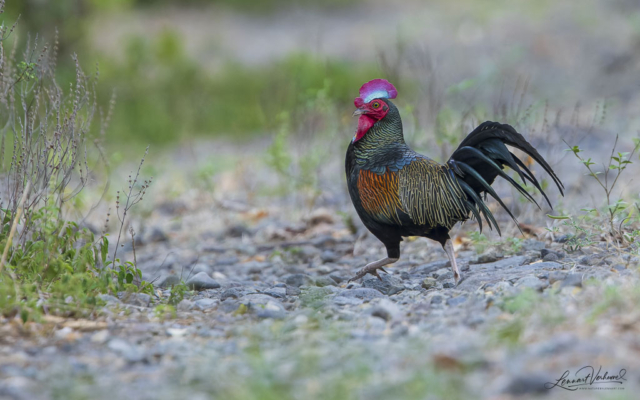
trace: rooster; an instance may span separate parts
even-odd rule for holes
[[[465,221],[472,217],[477,221],[482,232],[482,216],[491,230],[494,226],[500,235],[500,230],[492,213],[485,202],[487,192],[502,206],[519,227],[517,220],[491,186],[497,176],[502,177],[518,190],[523,196],[537,205],[533,197],[518,183],[503,171],[505,165],[515,171],[525,185],[527,181],[540,191],[551,208],[551,203],[534,175],[523,162],[504,145],[508,145],[523,151],[543,167],[563,194],[563,185],[550,166],[532,145],[510,125],[488,121],[481,124],[464,139],[444,165],[414,151],[405,143],[400,115],[397,108],[390,100],[397,97],[397,89],[384,79],[375,79],[363,85],[354,103],[357,108],[353,115],[359,117],[357,130],[347,150],[345,166],[349,193],[356,210],[363,223],[386,247],[387,257],[365,265],[350,281],[371,274],[381,279],[377,270],[387,271],[382,267],[397,261],[400,256],[400,242],[407,236],[422,236],[439,242],[448,256],[457,286],[461,278],[449,232],[456,223]]]

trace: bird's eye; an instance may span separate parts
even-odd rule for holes
[[[376,109],[380,107],[380,103],[378,102],[374,102],[372,105],[373,108]]]

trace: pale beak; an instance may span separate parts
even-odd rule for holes
[[[355,110],[352,116],[356,116],[366,114],[367,112],[367,110],[363,108],[359,108]]]

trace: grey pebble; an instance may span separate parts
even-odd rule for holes
[[[529,288],[533,289],[537,291],[541,291],[549,285],[548,281],[540,279],[532,275],[528,275],[521,278],[516,282],[515,287],[522,287]]]
[[[177,310],[180,311],[188,311],[194,308],[194,303],[191,301],[187,299],[182,299],[177,305]]]
[[[365,301],[369,301],[375,298],[383,297],[383,295],[380,291],[370,288],[355,288],[357,289],[345,290],[341,292],[336,296],[339,297],[356,298],[361,299]]]
[[[214,289],[222,287],[219,283],[212,278],[205,272],[200,272],[195,275],[187,280],[186,285],[190,288],[197,290],[210,289]]]
[[[456,306],[461,304],[467,301],[467,297],[465,296],[459,296],[455,297],[447,299],[446,304],[450,306]]]
[[[148,307],[151,301],[151,296],[147,294],[143,293],[132,293],[122,292],[118,294],[120,298],[124,303],[142,307]]]
[[[562,282],[561,287],[568,287],[573,286],[578,287],[582,287],[582,274],[574,273],[572,273],[567,276]]]
[[[308,275],[304,274],[294,274],[289,276],[285,279],[285,283],[289,286],[297,287],[304,286],[310,286],[315,284],[315,280]]]
[[[437,283],[436,279],[429,277],[428,277],[424,279],[421,284],[421,287],[428,290],[436,286]]]
[[[122,302],[117,298],[111,295],[107,294],[101,294],[97,296],[99,297],[98,298],[107,303],[107,305],[117,304],[121,304]]]
[[[219,300],[215,299],[207,298],[203,298],[194,302],[194,308],[203,311],[210,309],[216,306]]]
[[[384,294],[388,295],[392,295],[400,292],[404,290],[404,286],[399,279],[388,274],[380,275],[382,279],[379,279],[374,277],[368,278],[364,278],[362,282],[363,287],[368,288],[374,289]]]

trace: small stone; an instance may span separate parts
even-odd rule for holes
[[[301,290],[297,287],[287,286],[286,289],[286,295],[289,296],[298,296],[301,294]]]
[[[148,236],[146,240],[153,243],[158,242],[164,242],[169,240],[168,236],[161,230],[157,228],[153,228],[151,232]]]
[[[328,263],[334,262],[338,260],[340,258],[339,257],[334,251],[330,250],[325,250],[321,253],[320,257],[323,262]]]
[[[122,357],[129,362],[134,363],[139,362],[145,359],[144,354],[139,347],[130,344],[124,340],[119,338],[115,338],[110,340],[107,346],[108,348],[118,354]]]
[[[397,278],[388,274],[380,275],[382,279],[374,277],[364,278],[362,282],[363,287],[375,289],[380,292],[387,295],[392,295],[400,292],[404,290],[404,286],[401,281]]]
[[[197,290],[210,289],[215,289],[221,287],[219,283],[211,278],[208,274],[204,272],[200,272],[187,280],[186,285],[190,288]]]
[[[489,251],[485,253],[478,256],[477,261],[478,264],[482,264],[494,262],[498,260],[500,258],[502,258],[500,254],[495,251]]]
[[[365,301],[370,301],[375,298],[383,297],[383,294],[379,291],[374,289],[368,288],[355,288],[357,289],[345,290],[339,293],[336,297],[348,297],[361,299]]]
[[[294,274],[289,276],[285,279],[285,283],[290,286],[296,287],[305,286],[309,286],[314,285],[314,279],[308,275],[304,274]]]
[[[287,293],[286,286],[285,288],[279,287],[275,287],[263,291],[263,293],[273,297],[276,298],[285,298]]]
[[[429,277],[423,280],[421,284],[421,287],[428,290],[436,286],[437,282],[436,279]]]
[[[381,318],[386,321],[390,321],[399,317],[401,313],[400,309],[397,304],[392,301],[388,299],[382,299],[371,311],[371,315],[375,317]]]
[[[194,308],[194,303],[191,301],[187,299],[182,299],[177,305],[177,310],[180,311],[188,311]]]
[[[228,277],[224,274],[218,271],[214,271],[212,274],[212,278],[215,280],[226,280],[227,278]]]
[[[121,299],[124,303],[142,307],[148,307],[151,301],[151,296],[147,294],[143,293],[135,293],[121,292],[119,294]]]
[[[215,307],[217,305],[218,301],[217,299],[205,298],[197,300],[194,304],[194,308],[203,311],[208,310]]]
[[[540,251],[544,249],[545,247],[545,243],[537,240],[535,239],[527,239],[522,242],[522,248],[524,251],[535,250]]]
[[[574,286],[577,287],[582,287],[582,274],[575,273],[571,273],[573,274],[570,274],[562,281],[561,288]]]
[[[431,297],[430,303],[433,304],[441,304],[443,301],[443,297],[439,295],[435,295]]]
[[[188,332],[188,330],[184,328],[168,328],[166,331],[167,335],[172,337],[179,338],[186,336]]]
[[[251,303],[251,308],[254,308],[256,311],[256,315],[261,318],[266,318],[281,319],[286,316],[286,311],[283,305],[279,302],[270,300],[265,304],[261,306],[255,307],[253,303]]]
[[[236,300],[231,298],[227,298],[220,304],[220,308],[218,309],[222,309],[222,311],[226,313],[230,313],[235,312],[238,308],[240,304],[240,302]]]
[[[316,277],[315,282],[316,286],[322,287],[327,286],[335,286],[336,282],[331,278],[326,276],[321,276],[317,278]]]
[[[339,284],[345,280],[346,278],[337,274],[331,274],[328,276],[336,282],[336,284]]]
[[[455,297],[447,299],[446,304],[450,306],[456,306],[461,304],[467,301],[467,297],[465,296],[459,296]]]
[[[454,277],[453,272],[449,270],[449,271],[446,272],[442,274],[439,274],[437,278],[437,281],[441,282],[446,280],[453,279]]]
[[[554,284],[555,282],[564,280],[567,276],[567,272],[561,271],[552,271],[549,275],[548,279],[550,284]]]
[[[109,336],[109,331],[107,330],[103,330],[95,332],[90,339],[92,343],[102,344],[106,342],[108,340]]]
[[[452,283],[450,282],[447,282],[443,283],[443,288],[452,288],[456,286]]]
[[[532,275],[527,276],[523,277],[518,280],[515,285],[517,287],[522,287],[529,288],[533,289],[537,291],[541,291],[549,285],[547,281],[544,281]]]
[[[547,262],[552,261],[557,261],[559,258],[557,254],[552,252],[550,252],[543,257],[543,261]]]
[[[98,295],[98,298],[107,303],[107,305],[120,304],[122,303],[119,299],[111,295],[105,294],[102,294]]]
[[[233,288],[226,289],[221,295],[221,300],[223,301],[227,299],[228,298],[235,298],[235,299],[239,298],[243,295],[242,294],[239,289],[235,288],[231,287]]]

